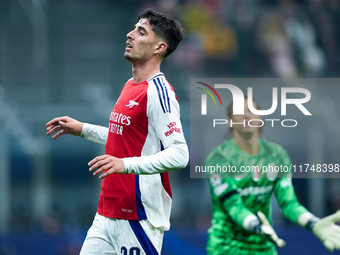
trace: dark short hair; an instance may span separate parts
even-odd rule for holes
[[[174,52],[178,45],[182,40],[184,36],[184,30],[179,22],[168,15],[160,13],[154,10],[150,9],[146,9],[138,16],[138,20],[145,18],[148,19],[150,25],[151,25],[152,29],[156,35],[164,40],[167,44],[167,48],[164,55],[164,58]]]

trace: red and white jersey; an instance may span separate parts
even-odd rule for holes
[[[188,162],[188,151],[180,120],[180,111],[178,102],[172,87],[161,72],[150,79],[141,83],[134,84],[132,78],[126,83],[116,104],[111,114],[109,123],[108,134],[104,153],[123,159],[127,174],[112,174],[103,179],[98,207],[98,213],[104,216],[117,219],[136,220],[148,219],[154,226],[169,229],[170,225],[169,221],[172,199],[168,171],[185,167]]]

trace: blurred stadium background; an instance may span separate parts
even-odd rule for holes
[[[54,141],[45,136],[45,123],[56,116],[67,115],[86,122],[107,125],[108,117],[124,83],[131,77],[131,66],[123,57],[127,32],[132,29],[139,11],[147,7],[152,7],[171,14],[181,21],[186,28],[187,34],[179,49],[163,63],[162,70],[175,89],[180,102],[184,133],[189,143],[189,86],[191,77],[315,77],[326,78],[339,76],[340,66],[340,2],[336,0],[258,0],[161,0],[157,1],[127,0],[123,1],[103,0],[0,0],[0,255],[34,254],[67,255],[77,254],[96,211],[100,182],[87,171],[87,162],[95,156],[103,153],[103,147],[75,137],[63,137]],[[206,179],[190,179],[189,169],[171,172],[173,194],[172,229],[165,234],[163,255],[190,254],[205,254],[206,232],[211,220],[210,198]],[[338,179],[293,179],[299,201],[318,216],[324,216],[340,208],[340,183]],[[280,250],[279,254],[328,254],[321,244],[308,232],[295,226],[283,219],[278,209],[274,207],[275,227],[281,237],[287,241],[288,246]],[[321,146],[312,153],[321,160],[330,158],[337,159],[340,151],[339,144],[332,139],[332,132],[320,125],[309,133],[321,138],[314,141]],[[284,145],[295,162],[303,161],[309,154],[289,141],[299,141],[300,132],[290,139],[270,132],[266,137]],[[339,112],[333,111],[330,119],[339,120]],[[340,103],[334,101],[329,107],[338,108]]]

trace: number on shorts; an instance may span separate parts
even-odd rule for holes
[[[128,254],[128,250],[124,245],[121,249],[121,254],[124,255],[140,255],[140,249],[137,247],[132,247],[129,249],[129,253]]]

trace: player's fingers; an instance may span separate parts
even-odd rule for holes
[[[340,242],[337,238],[337,240],[334,240],[333,242],[335,249],[340,250]]]
[[[89,169],[89,171],[94,171],[95,169],[95,172],[93,172],[93,175],[96,175],[103,171],[105,169],[100,169],[103,167],[103,163],[102,161],[98,161],[98,162],[92,165]]]
[[[334,243],[336,249],[339,250],[340,250],[340,241],[338,238]]]
[[[339,240],[340,243],[340,226],[334,224],[332,227],[332,231],[333,235],[337,237]]]
[[[103,159],[99,161],[90,168],[97,169],[103,171],[112,167],[112,163],[111,165],[109,159]]]
[[[47,128],[47,133],[45,134],[49,135],[59,131],[62,129],[60,125],[55,125],[57,126],[49,126],[51,127]]]
[[[52,139],[56,139],[65,134],[66,134],[65,130],[62,130],[60,131],[53,136],[52,135]]]
[[[339,226],[336,222],[336,224],[333,224],[333,229],[337,232],[335,233],[340,233],[340,224]]]
[[[114,166],[112,168],[111,164],[107,164],[105,165],[104,165],[98,169],[98,170],[93,173],[94,176],[101,174],[99,173],[104,173],[98,177],[101,179],[102,179],[113,173],[115,173],[116,170]],[[105,171],[106,170],[108,171]]]
[[[98,160],[93,164],[92,164],[88,171],[98,170],[93,174],[96,175],[104,170],[112,167],[112,164],[110,164],[110,159],[108,157],[102,156],[97,157]]]
[[[323,242],[324,246],[326,247],[328,251],[332,252],[334,250],[334,246],[332,242],[328,240],[327,240]]]
[[[50,127],[49,125],[46,129],[47,132],[54,128],[56,126],[52,125]]]
[[[340,210],[337,211],[337,212],[326,217],[323,219],[327,219],[330,220],[334,223],[339,222],[340,220]]]
[[[105,171],[105,168],[102,168],[102,167],[98,169],[93,173],[93,176],[96,176]]]
[[[60,125],[56,125],[58,126],[51,126],[46,129],[46,134],[49,135],[53,133],[58,132],[60,129],[61,131],[61,129]]]
[[[68,123],[63,121],[59,121],[58,123],[61,128],[68,131],[69,134],[70,132],[70,131],[72,128],[71,123]]]
[[[94,169],[96,168],[91,169],[93,168],[91,167],[99,161],[105,158],[106,157],[103,157],[107,155],[100,155],[102,156],[98,156],[93,159],[92,160],[88,162],[88,166],[90,166],[90,171]]]
[[[50,125],[47,129],[47,135],[49,135],[53,133],[57,132],[61,130],[63,130],[63,133],[58,136],[65,134],[69,134],[70,132],[69,124],[65,122],[61,121],[59,121],[58,124],[51,126]]]
[[[338,237],[335,235],[330,235],[325,241],[331,242],[333,244],[334,248],[339,249],[340,249],[340,241],[339,237]]]
[[[268,235],[266,236],[268,240],[275,244],[277,247],[281,248],[286,246],[286,244],[284,240],[277,237],[277,236],[275,237],[271,235]]]
[[[279,238],[276,240],[275,239],[276,246],[280,248],[285,247],[286,244],[284,240]]]
[[[266,225],[270,225],[270,224],[267,219],[265,215],[260,211],[258,211],[257,214],[259,218],[262,223],[262,224]]]
[[[276,231],[272,231],[272,234],[271,232],[270,237],[276,246],[280,248],[284,247],[286,244],[284,240],[279,238],[275,232]]]
[[[107,171],[103,173],[103,174],[99,176],[99,179],[102,179],[108,176],[112,173],[114,172],[110,170]]]
[[[59,121],[58,124],[62,127],[64,128],[69,127],[69,123],[65,121]]]
[[[101,175],[100,174],[99,178],[102,179],[108,176],[113,173],[118,173],[118,168],[115,166],[114,166],[110,168],[105,172]]]
[[[62,117],[58,117],[53,119],[46,123],[46,126],[57,125],[60,121],[67,122],[67,119],[70,117],[64,116]]]
[[[48,126],[52,126],[58,123],[59,122],[55,119],[52,120],[46,123],[47,128]]]

